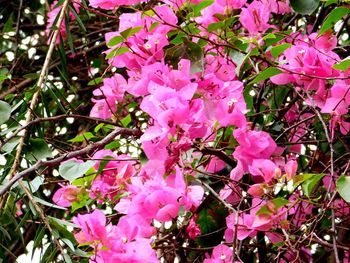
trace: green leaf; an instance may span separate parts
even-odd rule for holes
[[[123,126],[123,127],[127,127],[129,123],[130,124],[132,120],[132,119],[130,114],[129,114],[121,120],[121,122]]]
[[[94,129],[95,134],[96,133],[106,124],[103,123],[98,124]]]
[[[350,177],[348,176],[343,175],[339,177],[336,183],[336,188],[341,197],[347,202],[350,202]]]
[[[193,10],[193,16],[196,17],[201,15],[201,10],[202,10],[207,7],[211,5],[216,1],[213,0],[205,0],[196,5],[193,5],[191,6]]]
[[[35,201],[43,205],[53,208],[61,209],[63,210],[67,210],[67,208],[56,205],[46,201],[36,196],[33,196],[34,201]]]
[[[276,35],[272,33],[269,33],[262,38],[263,40],[270,39],[276,39]]]
[[[25,181],[22,182],[28,187],[26,188],[30,189],[31,193],[35,193],[40,187],[44,182],[44,178],[40,176],[35,177],[32,181],[29,182]]]
[[[88,170],[94,166],[95,162],[90,160],[86,162],[81,163],[75,160],[68,160],[60,165],[59,168],[59,172],[62,177],[70,181],[71,182],[77,178],[78,178],[84,175]]]
[[[209,24],[207,30],[209,31],[207,32],[212,32],[218,29],[225,27],[225,23],[221,21],[220,21],[216,23],[213,23]]]
[[[11,106],[7,103],[3,101],[0,101],[0,125],[4,123],[10,118],[11,114]]]
[[[29,73],[22,76],[25,78],[30,79],[36,80],[35,79],[39,78],[40,74],[38,73]]]
[[[117,35],[119,36],[115,36],[112,38],[110,40],[107,44],[108,47],[111,47],[121,43],[125,40],[123,36]]]
[[[103,78],[102,77],[98,77],[98,78],[93,79],[88,82],[88,86],[92,86],[97,85],[103,82]]]
[[[149,32],[153,31],[160,23],[158,22],[153,22],[149,28],[148,31]]]
[[[284,72],[277,68],[271,67],[269,68],[268,68],[259,73],[249,84],[254,84],[264,80],[268,79],[273,76],[277,75]]]
[[[84,25],[84,24],[77,13],[74,7],[70,5],[69,7],[71,11],[75,17],[76,18],[76,22],[77,22],[80,28],[84,33],[88,31],[86,29]]]
[[[143,29],[143,26],[140,26],[136,27],[132,27],[125,30],[120,33],[120,35],[126,39],[132,36],[137,33]]]
[[[337,63],[332,66],[334,69],[344,71],[348,71],[350,64],[350,58],[347,58]]]
[[[318,35],[321,35],[333,26],[344,16],[350,13],[350,9],[345,7],[337,7],[330,12],[326,18],[326,19],[322,25],[320,30],[319,31]]]
[[[77,136],[72,139],[68,140],[68,142],[81,142],[97,137],[90,132],[86,132],[86,133]]]
[[[8,153],[12,152],[17,145],[18,145],[20,138],[21,137],[17,137],[13,138],[5,144],[2,147],[2,151],[6,153]],[[0,116],[1,118],[1,114]]]
[[[297,13],[304,15],[309,15],[313,13],[317,8],[319,4],[320,0],[290,0],[290,4],[293,10]]]
[[[284,206],[285,204],[286,206],[289,202],[289,201],[283,198],[276,198],[271,201],[275,206],[276,210],[277,209]]]
[[[72,261],[70,257],[67,253],[64,253],[63,256],[65,262],[68,263],[72,263]],[[63,239],[61,240],[65,243],[71,248],[71,246],[67,244],[66,240],[67,241],[71,242],[69,240]],[[74,245],[73,247],[73,252],[74,250]]]
[[[52,157],[52,152],[45,140],[38,138],[34,138],[36,139],[30,139],[29,144],[29,148],[26,153],[26,155],[28,159],[33,161],[40,160],[45,158]]]
[[[14,23],[13,17],[13,13],[11,13],[11,14],[6,22],[3,27],[3,31],[4,33],[9,32],[13,30],[13,21]]]
[[[123,54],[129,52],[129,48],[124,46],[120,46],[122,47],[117,47],[119,48],[115,49],[108,54],[107,53],[106,59],[112,58]]]
[[[54,217],[48,216],[49,220],[57,221],[56,222],[57,224],[69,227],[78,228],[79,228],[79,226],[69,221],[59,219]]]
[[[257,216],[270,215],[274,214],[273,213],[271,210],[270,211],[266,205],[265,205],[261,207],[256,213]]]
[[[45,227],[43,225],[39,225],[38,230],[37,228],[34,240],[33,248],[37,248],[41,246],[42,244],[43,239],[45,234]],[[33,250],[32,252],[34,252]]]
[[[302,185],[302,189],[306,196],[309,198],[313,190],[316,185],[325,175],[326,174],[311,174],[311,177],[305,181]]]
[[[271,48],[271,55],[275,58],[276,58],[287,49],[291,47],[293,45],[289,43],[284,43],[279,45],[278,45]]]

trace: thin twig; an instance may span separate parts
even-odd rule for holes
[[[44,161],[40,160],[30,167],[17,174],[2,186],[0,190],[0,196],[4,195],[11,187],[15,183],[20,180],[27,175],[37,170],[42,167],[50,167],[55,166],[62,162],[62,161],[76,157],[85,155],[90,153],[96,149],[101,148],[111,142],[116,136],[120,134],[132,136],[140,136],[140,131],[135,129],[121,128],[117,128],[103,139],[95,143],[89,145],[79,150],[73,151],[50,160]]]
[[[64,119],[70,118],[83,119],[89,121],[93,121],[99,123],[103,123],[115,126],[117,126],[117,124],[113,122],[106,120],[82,115],[74,114],[68,114],[64,115],[59,115],[51,117],[43,118],[39,118],[31,121],[20,127],[8,137],[0,144],[0,149],[1,151],[2,147],[12,139],[18,135],[18,133],[25,129],[26,129],[31,126],[41,122],[58,121]]]

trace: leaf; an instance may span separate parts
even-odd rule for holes
[[[283,198],[276,198],[271,201],[275,206],[276,210],[277,209],[281,207],[288,204],[289,202],[289,201]]]
[[[148,31],[149,32],[153,31],[160,23],[158,22],[153,22],[149,28]]]
[[[309,197],[311,194],[313,190],[316,185],[325,175],[326,174],[311,174],[313,175],[302,184],[302,189],[306,196]]]
[[[337,63],[332,66],[334,69],[344,71],[348,71],[350,64],[350,58],[348,58],[350,57],[346,58],[343,60]]]
[[[119,48],[115,49],[108,54],[107,53],[106,59],[112,58],[123,54],[129,52],[129,48],[124,46],[120,46],[122,47],[117,47]]]
[[[22,182],[28,187],[26,188],[30,189],[31,193],[35,193],[40,187],[44,182],[44,178],[40,176],[35,177],[32,181],[29,182],[25,181]]]
[[[123,127],[127,127],[129,123],[130,124],[132,120],[132,119],[130,114],[129,114],[121,120],[121,122],[123,126]]]
[[[290,0],[290,4],[293,10],[297,13],[304,15],[309,15],[313,13],[317,8],[319,4],[320,0]]]
[[[93,79],[88,82],[88,86],[92,86],[97,85],[103,82],[103,78],[102,77],[98,77],[98,78]]]
[[[90,160],[90,161],[85,162],[81,163],[74,160],[70,160],[63,163],[59,166],[59,172],[62,177],[70,181],[71,182],[80,177],[84,175],[88,170],[94,166],[95,162]]]
[[[143,29],[143,26],[138,26],[136,27],[132,27],[125,30],[120,33],[121,36],[124,37],[125,40],[130,37],[137,33]]]
[[[293,45],[289,43],[284,43],[279,45],[278,45],[271,48],[271,55],[275,58],[276,58],[287,49],[291,47]]]
[[[54,217],[48,216],[49,220],[57,221],[56,222],[57,224],[69,227],[78,228],[80,227],[78,225],[73,223],[69,221],[62,220]]]
[[[318,35],[320,35],[324,33],[333,26],[344,16],[350,13],[350,9],[345,7],[337,7],[330,12],[326,18],[326,19],[322,25],[320,31],[319,29]]]
[[[33,79],[34,80],[39,78],[40,74],[38,73],[29,73],[24,75],[23,76],[23,77],[29,79]]]
[[[125,40],[123,36],[117,35],[119,36],[115,36],[112,38],[110,40],[107,44],[108,47],[111,47],[121,43]]]
[[[192,16],[196,17],[201,15],[201,10],[202,10],[207,7],[211,5],[216,1],[213,0],[206,0],[202,1],[198,4],[197,5],[193,5],[191,6],[193,10],[193,14],[195,14]]]
[[[46,201],[36,196],[33,196],[34,201],[35,201],[43,205],[53,208],[61,209],[63,210],[67,210],[67,208],[56,205]]]
[[[69,5],[69,7],[75,18],[80,28],[84,33],[88,31],[86,29],[84,25],[84,24],[77,13],[74,7],[74,6]]]
[[[221,21],[220,22],[214,23],[209,24],[207,30],[209,31],[207,32],[212,32],[225,26],[225,23]]]
[[[73,243],[68,239],[64,238],[62,239],[61,239],[73,252],[75,250],[74,247]]]
[[[11,106],[7,103],[3,101],[0,101],[0,125],[4,123],[10,118],[11,114]]]
[[[6,153],[8,153],[12,152],[17,145],[18,145],[20,138],[21,137],[17,137],[13,138],[5,144],[2,147],[2,151]]]
[[[6,22],[3,27],[3,32],[5,33],[9,32],[13,30],[13,21],[14,23],[13,17],[13,13],[11,13],[11,14]]]
[[[343,175],[339,177],[336,183],[336,188],[341,197],[347,202],[350,202],[350,177],[348,176]]]
[[[268,79],[273,76],[277,75],[284,72],[277,68],[271,67],[269,68],[268,68],[259,73],[249,84],[254,84],[264,80]]]
[[[27,151],[26,155],[28,159],[33,161],[45,159],[44,158],[52,157],[52,152],[45,140],[38,138],[34,138],[36,139],[30,139],[29,144],[29,148]]]
[[[72,263],[72,261],[70,257],[67,253],[64,253],[63,256],[65,262],[68,263]],[[63,242],[66,243],[71,250],[74,251],[74,245],[72,250],[72,245],[70,245],[71,243],[69,240],[65,239],[62,239]],[[70,244],[66,242],[68,242],[69,241],[70,243]]]
[[[90,132],[87,132],[81,135],[79,135],[67,141],[70,142],[81,142],[97,137]]]

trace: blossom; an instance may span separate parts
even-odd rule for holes
[[[272,179],[277,177],[281,175],[281,171],[271,160],[265,159],[254,159],[251,165],[249,165],[249,170],[251,174],[255,176],[259,176],[263,178],[265,182],[269,183]]]
[[[83,244],[95,241],[107,242],[106,218],[101,210],[96,209],[90,214],[81,215],[79,214],[73,218],[73,222],[78,225],[81,229],[81,231],[75,234],[75,237],[79,243]]]
[[[217,245],[213,250],[211,257],[204,260],[204,263],[218,263],[222,262],[223,263],[231,263],[232,261],[233,254],[233,250],[228,247],[227,245],[221,244],[219,245]],[[236,262],[238,261],[233,261]]]
[[[138,0],[89,0],[90,6],[91,6],[95,8],[100,8],[104,9],[111,10],[121,5],[133,5],[138,3],[142,1]]]
[[[72,205],[72,202],[77,201],[78,201],[78,196],[82,191],[82,189],[77,187],[78,186],[71,185],[67,185],[69,186],[64,186],[57,190],[53,196],[53,201],[58,205],[64,207],[68,207]]]
[[[52,28],[57,21],[58,15],[60,14],[61,6],[58,6],[58,1],[56,0],[50,5],[50,11],[47,13],[48,19],[46,27],[45,34],[49,37],[48,43],[50,43],[52,35],[52,33],[50,36],[50,32],[53,30]],[[66,25],[64,21],[63,20],[61,24],[59,27],[59,32],[60,34],[56,39],[55,45],[60,43],[60,35],[63,40],[67,39]],[[74,8],[79,15],[80,10],[80,8],[79,10],[81,0],[74,0],[73,5]],[[69,12],[69,15],[71,20],[75,20],[76,18],[73,12]]]
[[[263,32],[264,32],[271,26],[267,23],[269,22],[270,14],[270,10],[268,6],[260,2],[255,0],[245,8],[242,8],[242,10],[240,14],[240,21],[242,25],[246,28],[251,35],[258,34],[256,33]]]
[[[191,239],[195,240],[198,235],[200,235],[201,231],[199,226],[195,221],[195,217],[192,217],[187,227],[186,226],[186,231]]]

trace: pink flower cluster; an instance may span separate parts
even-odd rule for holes
[[[153,237],[158,232],[154,222],[164,223],[181,217],[187,219],[186,232],[187,238],[195,240],[201,232],[196,213],[206,195],[204,186],[196,180],[199,172],[215,173],[226,167],[225,159],[210,156],[210,161],[200,150],[214,146],[222,130],[229,130],[231,140],[228,145],[234,147],[227,157],[235,161],[236,165],[230,172],[228,181],[219,193],[219,197],[230,205],[238,204],[244,194],[250,197],[243,212],[232,212],[226,218],[225,241],[230,242],[256,237],[258,232],[263,232],[272,244],[284,241],[284,236],[277,229],[288,230],[291,224],[300,227],[305,223],[314,206],[298,198],[303,194],[299,189],[285,199],[272,198],[278,190],[277,183],[285,186],[296,178],[298,167],[296,153],[301,153],[301,146],[279,147],[270,134],[253,126],[246,115],[249,111],[244,92],[246,82],[240,81],[235,73],[239,65],[232,57],[224,55],[225,49],[220,45],[221,41],[214,33],[204,30],[191,40],[199,46],[201,36],[208,37],[208,42],[213,41],[219,43],[214,55],[210,44],[204,47],[198,71],[198,62],[183,57],[173,65],[164,60],[165,50],[171,43],[167,33],[182,26],[173,10],[180,10],[186,1],[162,1],[166,4],[155,6],[152,12],[123,13],[120,17],[118,31],[106,33],[107,55],[124,50],[122,54],[109,58],[108,63],[116,68],[126,68],[125,75],[117,74],[103,80],[103,85],[94,90],[93,107],[89,116],[108,119],[116,113],[118,104],[123,105],[126,97],[135,98],[142,112],[149,117],[139,141],[148,161],[141,164],[127,155],[118,155],[108,149],[96,152],[92,158],[96,160],[95,171],[99,171],[105,159],[109,161],[88,186],[67,185],[56,191],[53,200],[59,205],[67,207],[80,200],[80,196],[85,193],[98,204],[107,204],[122,216],[117,223],[108,223],[105,214],[97,209],[91,213],[77,216],[72,220],[81,228],[75,235],[78,242],[92,247],[96,254],[90,259],[94,262],[159,262],[152,247]],[[319,36],[315,34],[305,35],[296,33],[275,45],[290,43],[294,44],[278,56],[279,68],[284,72],[271,78],[271,82],[279,86],[293,84],[297,92],[306,97],[306,103],[319,109],[321,113],[330,115],[329,127],[333,138],[338,125],[342,135],[350,131],[350,123],[344,120],[350,103],[349,82],[340,78],[348,75],[348,71],[342,72],[332,67],[341,60],[333,50],[336,45],[336,38],[328,33]],[[219,15],[229,16],[231,11],[239,13],[240,36],[260,39],[269,30],[275,30],[276,26],[271,23],[271,15],[290,13],[289,1],[245,0],[217,1],[200,11],[201,15],[193,19],[202,29],[221,20]],[[203,262],[232,262],[234,251],[226,245],[220,244],[214,248],[212,254]],[[298,106],[292,105],[283,117],[287,124],[292,125],[301,119],[313,117],[310,112],[299,112]],[[133,5],[141,1],[96,1],[90,1],[90,6],[112,10],[121,5]],[[311,121],[307,123],[302,123],[290,133],[286,134],[290,142],[298,142],[306,133]],[[342,202],[336,202],[342,212],[349,212]],[[253,40],[247,48],[250,52],[258,43]],[[330,85],[327,78],[339,78]],[[185,4],[198,4],[200,1],[190,1]],[[246,179],[250,183],[238,184]],[[305,255],[310,252],[305,247]],[[286,258],[294,258],[287,253]],[[268,59],[272,58],[267,50]]]
[[[49,37],[48,42],[49,43],[52,36],[51,31],[54,24],[57,20],[61,10],[61,6],[58,5],[58,1],[56,0],[51,4],[50,8],[51,10],[47,13],[48,19],[45,32],[46,36]],[[60,33],[57,38],[55,44],[59,44],[61,40],[59,39],[65,40],[67,37],[67,30],[65,21],[64,19],[59,27],[59,33]],[[77,13],[78,15],[80,11],[80,4],[81,4],[80,0],[74,0],[73,2],[73,6]],[[73,21],[76,19],[75,15],[71,10],[69,13],[69,19]]]

